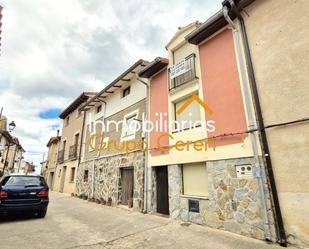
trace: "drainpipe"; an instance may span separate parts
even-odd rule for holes
[[[236,26],[229,16],[228,13],[228,9],[225,5],[223,8],[223,14],[226,20],[229,24],[234,34],[235,42],[239,65],[240,73],[243,85],[244,99],[245,104],[247,112],[248,124],[248,130],[256,130],[256,125],[254,120],[255,120],[251,104],[250,94],[250,90],[248,87],[248,85],[245,68],[241,50],[240,37],[240,31],[236,27]],[[259,155],[257,139],[255,132],[250,132],[249,134],[252,148],[255,160],[255,176],[258,181],[261,203],[263,211],[263,218],[264,234],[265,240],[270,241],[271,239],[270,226],[268,216],[264,185],[263,176],[265,180],[266,179],[264,176],[263,167],[260,160]]]
[[[236,16],[240,22],[241,33],[245,51],[246,62],[250,80],[252,93],[254,101],[256,114],[258,123],[258,129],[262,146],[266,167],[268,177],[270,185],[270,188],[275,216],[275,220],[279,239],[278,242],[280,245],[286,247],[287,245],[287,240],[282,217],[276,185],[273,171],[268,142],[264,124],[262,112],[260,103],[256,81],[253,66],[249,45],[246,29],[243,17],[242,17],[238,8],[235,4],[233,0],[228,0],[230,9]]]
[[[91,188],[92,198],[94,198],[94,191],[95,185],[94,180],[95,182],[95,171],[94,173],[95,169],[95,161],[96,157],[93,158],[92,169],[92,184]]]
[[[148,152],[143,151],[144,155],[144,202],[143,213],[147,213],[148,211],[147,205],[148,199]],[[147,90],[146,103],[146,117],[148,118],[149,105],[149,101],[150,93],[149,95],[150,88],[148,83],[140,79],[137,74],[137,80],[139,81],[146,86]],[[147,145],[149,145],[149,139],[148,132],[145,132],[145,136],[142,141],[146,140]]]
[[[76,174],[78,174],[79,168],[81,161],[81,157],[83,149],[83,139],[85,126],[86,116],[86,111],[83,111],[83,120],[81,132],[80,139],[80,144],[78,154],[78,159],[76,171]],[[75,193],[77,193],[77,181],[76,179],[75,186]]]
[[[83,141],[84,131],[85,125],[86,115],[86,111],[84,111],[83,120],[81,133],[80,140],[79,152],[78,159],[78,163],[77,167],[78,169],[81,161],[81,157],[83,146]]]

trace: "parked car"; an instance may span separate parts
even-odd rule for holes
[[[41,218],[45,217],[49,201],[49,189],[43,177],[39,175],[31,174],[12,174],[3,177],[0,183],[0,213],[6,213],[15,211],[20,212],[26,211],[34,213]]]

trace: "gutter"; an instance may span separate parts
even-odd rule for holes
[[[230,12],[236,16],[240,23],[241,32],[242,36],[245,53],[246,62],[250,81],[251,85],[252,94],[253,96],[258,125],[258,130],[260,135],[260,139],[262,144],[263,153],[266,165],[266,171],[267,171],[273,205],[275,216],[275,221],[279,238],[278,243],[282,246],[287,247],[287,240],[283,222],[277,189],[275,181],[270,153],[267,137],[265,130],[265,128],[257,86],[250,49],[245,25],[244,20],[240,12],[239,6],[237,6],[233,0],[225,0],[222,4],[228,8]]]

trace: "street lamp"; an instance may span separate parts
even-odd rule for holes
[[[9,132],[13,131],[15,129],[16,125],[14,121],[13,121],[9,123]]]

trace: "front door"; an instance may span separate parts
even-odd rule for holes
[[[63,192],[64,188],[65,181],[66,171],[66,166],[64,166],[62,172],[61,183],[60,188],[60,192]]]
[[[129,167],[131,168],[122,168],[121,171],[121,204],[126,205],[128,205],[128,200],[133,198],[134,179],[134,172],[133,167]]]
[[[157,197],[157,212],[159,213],[168,215],[169,213],[169,205],[168,186],[168,175],[167,166],[163,166],[161,167],[157,167],[156,170],[156,189],[157,189],[156,193]]]

